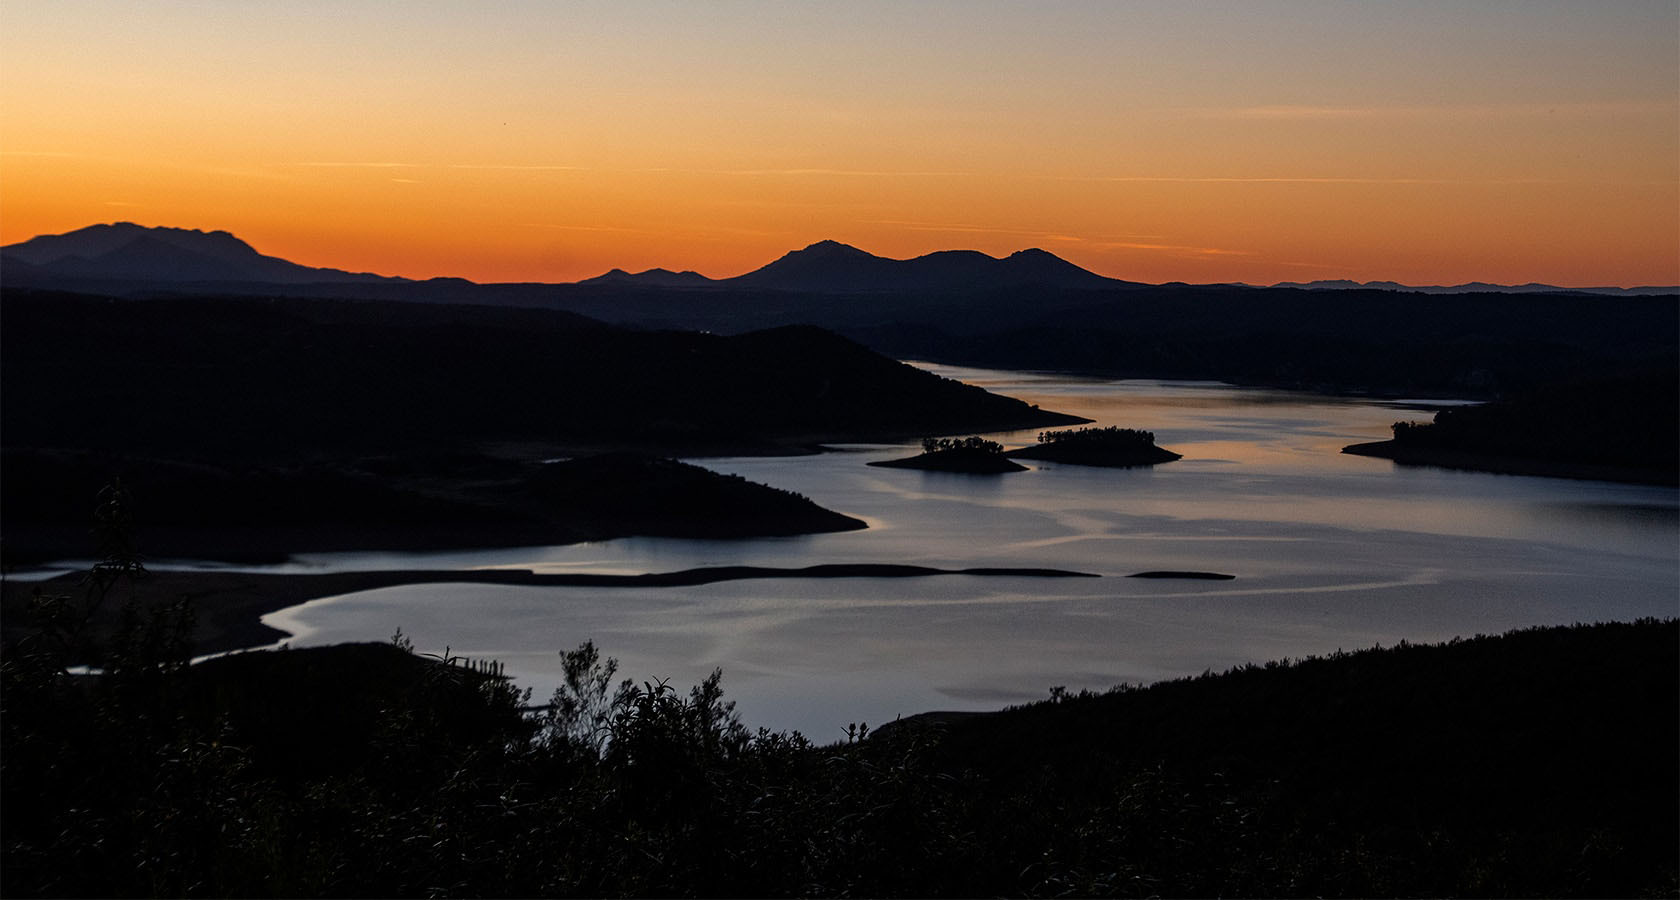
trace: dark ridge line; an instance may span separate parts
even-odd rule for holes
[[[1131,574],[1125,577],[1135,578],[1162,579],[1230,580],[1236,579],[1235,575],[1219,573],[1191,571],[1156,570]]]

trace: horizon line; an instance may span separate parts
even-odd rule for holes
[[[444,279],[467,281],[475,285],[522,284],[575,285],[618,272],[633,276],[655,271],[695,275],[710,282],[726,282],[758,271],[775,262],[827,242],[867,254],[873,258],[903,263],[939,253],[975,253],[998,262],[1023,252],[1039,251],[1098,277],[1125,283],[1152,286],[1181,284],[1197,286],[1227,285],[1257,288],[1342,282],[1361,287],[1372,285],[1394,285],[1415,289],[1448,288],[1482,285],[1511,288],[1537,286],[1577,291],[1608,290],[1632,291],[1641,290],[1680,291],[1680,284],[1653,283],[1566,285],[1534,280],[1512,283],[1474,279],[1450,283],[1411,283],[1392,278],[1321,277],[1305,281],[1281,280],[1267,283],[1236,280],[1193,282],[1177,279],[1160,282],[1141,282],[1095,271],[1041,246],[1023,247],[1001,257],[973,248],[946,247],[904,257],[883,256],[847,242],[826,237],[785,252],[771,260],[737,275],[708,276],[692,268],[677,269],[661,264],[634,272],[623,265],[611,265],[596,274],[567,281],[520,280],[480,281],[458,275],[408,276],[297,262],[263,252],[229,228],[199,227],[176,225],[146,225],[127,219],[97,223],[57,233],[42,233],[0,247],[4,249],[44,237],[57,237],[95,227],[128,225],[141,228],[229,234],[259,254],[310,268],[327,268],[354,274],[368,274],[417,282]],[[1132,241],[1098,240],[1028,229],[1011,229],[931,223],[889,222],[920,231],[970,231],[978,233],[1033,234],[1056,241],[1073,242],[1113,248],[1184,251],[1200,255],[1236,256],[1253,254],[1245,251]],[[548,223],[522,223],[524,227],[534,227],[596,231],[633,231],[609,226],[577,226]],[[1308,268],[1326,268],[1325,264],[1273,261],[1272,265]],[[1123,235],[1125,238],[1152,238],[1156,235]]]

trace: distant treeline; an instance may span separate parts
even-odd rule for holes
[[[1402,396],[1435,395],[1491,397],[1558,381],[1674,364],[1680,356],[1680,305],[1671,297],[1621,298],[1551,295],[1428,295],[1362,290],[1329,292],[1189,286],[1102,292],[1049,292],[1029,298],[1002,298],[964,310],[963,318],[933,316],[829,326],[887,355],[965,365],[1078,372],[1116,377],[1205,379],[1331,391],[1371,392]]]
[[[1154,432],[1112,426],[1101,428],[1084,428],[1043,432],[1038,435],[1038,442],[1046,444],[1086,444],[1097,446],[1124,448],[1137,448],[1153,446],[1155,439]]]
[[[924,438],[921,445],[924,454],[932,454],[956,452],[968,454],[1002,454],[1004,448],[1000,443],[977,436],[971,436],[966,438]]]
[[[588,643],[564,654],[565,685],[541,708],[507,684],[498,665],[416,654],[403,642],[235,655],[188,668],[189,607],[132,613],[119,637],[103,647],[104,676],[69,676],[63,667],[87,599],[120,602],[123,569],[96,572],[88,598],[41,598],[45,632],[4,652],[0,724],[0,887],[7,896],[845,896],[1304,896],[1636,896],[1673,892],[1677,833],[1676,622],[1670,621],[1553,629],[1240,668],[1225,674],[1099,694],[1052,691],[1053,700],[998,714],[848,729],[846,743],[818,748],[798,735],[744,729],[716,674],[684,693],[663,682],[617,683],[614,665]]]
[[[646,288],[573,288],[553,293],[557,306],[620,323],[703,329],[723,334],[798,322],[832,329],[889,356],[972,366],[1078,372],[1119,377],[1200,379],[1406,396],[1433,395],[1491,397],[1547,383],[1657,365],[1672,366],[1680,354],[1680,307],[1674,296],[1610,297],[1562,293],[1530,294],[1476,293],[1435,295],[1376,289],[1324,291],[1218,285],[1168,285],[1101,288],[1013,286],[946,293],[817,294],[780,291],[716,290],[699,299],[692,292]]]
[[[1086,428],[1044,432],[1039,435],[1040,444],[1011,451],[1008,456],[1080,465],[1124,468],[1155,465],[1180,459],[1181,455],[1154,445],[1155,435],[1149,431],[1111,426],[1103,428]]]

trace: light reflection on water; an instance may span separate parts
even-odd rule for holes
[[[323,600],[267,617],[302,644],[387,639],[398,626],[423,649],[497,658],[541,696],[558,680],[558,652],[587,638],[624,663],[624,675],[689,684],[721,665],[726,689],[752,725],[799,729],[826,741],[850,720],[872,722],[935,708],[988,708],[1045,696],[1052,685],[1098,689],[1276,658],[1549,624],[1680,614],[1680,518],[1673,489],[1412,468],[1338,453],[1348,443],[1386,438],[1391,421],[1429,416],[1408,405],[1204,384],[1127,382],[932,367],[944,374],[1105,424],[1148,429],[1186,459],[1150,469],[1109,470],[1031,462],[1033,471],[991,478],[866,467],[865,462],[906,454],[906,447],[856,446],[818,456],[696,460],[701,465],[808,495],[819,504],[869,521],[867,531],[740,542],[637,538],[569,546],[426,554],[312,554],[295,559],[292,570],[514,566],[539,570],[628,574],[723,565],[797,566],[853,562],[1062,568],[1102,574],[1102,579],[941,578],[740,581],[677,589],[525,588],[478,585],[415,585]],[[1239,576],[1230,582],[1144,581],[1121,576],[1149,569],[1212,570]],[[1031,431],[991,436],[1013,446],[1032,442]]]

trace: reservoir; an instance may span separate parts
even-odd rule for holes
[[[399,587],[313,601],[264,619],[294,634],[293,646],[388,640],[399,627],[421,651],[497,659],[542,702],[559,679],[559,652],[590,639],[636,681],[666,679],[681,690],[721,667],[725,692],[750,726],[800,730],[819,743],[839,739],[848,722],[872,725],[928,710],[982,710],[1045,698],[1053,687],[1099,690],[1277,659],[1537,626],[1680,615],[1680,516],[1675,489],[1406,467],[1338,452],[1346,444],[1387,438],[1391,422],[1432,415],[1419,404],[1200,383],[1102,380],[1058,375],[926,366],[943,375],[1108,425],[1145,429],[1184,459],[1150,468],[1102,469],[1024,460],[1030,471],[985,477],[866,466],[867,462],[914,454],[913,445],[843,446],[809,457],[690,459],[698,465],[806,495],[820,505],[868,521],[868,530],[802,537],[728,541],[634,538],[567,546],[442,553],[352,553],[299,555],[283,571],[511,567],[553,572],[644,573],[726,565],[798,567],[831,563],[890,563],[940,567],[1057,568],[1097,574],[1099,578],[978,577],[765,579],[675,588],[543,588],[444,584]],[[1233,580],[1161,580],[1124,577],[1157,570],[1219,572]],[[1035,442],[1034,432],[988,434],[1011,448]]]

